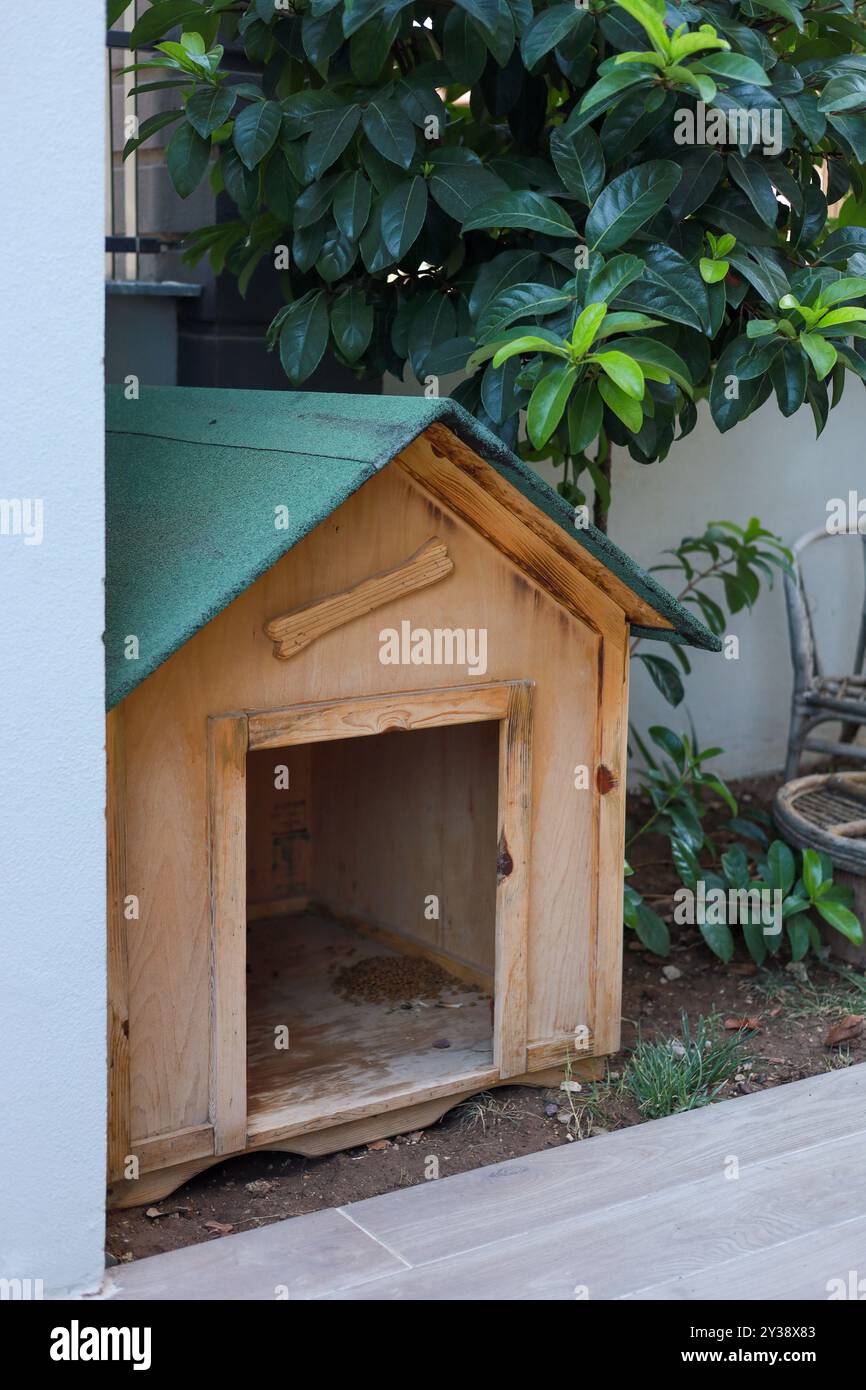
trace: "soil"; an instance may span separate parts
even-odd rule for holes
[[[745,1028],[742,1066],[719,1094],[722,1099],[786,1083],[866,1060],[866,1028],[856,1023],[841,1027],[848,1017],[866,1015],[866,976],[845,966],[811,956],[796,966],[779,962],[759,971],[743,948],[727,967],[707,949],[697,929],[674,927],[671,957],[656,958],[628,933],[624,961],[622,1051],[609,1059],[605,1079],[570,1090],[504,1086],[461,1103],[428,1129],[317,1159],[268,1152],[240,1157],[210,1169],[158,1204],[108,1214],[107,1246],[111,1263],[124,1262],[260,1226],[277,1220],[359,1200],[424,1181],[433,1156],[443,1177],[648,1121],[621,1084],[624,1064],[638,1039],[666,1039],[678,1033],[684,1012],[693,1023],[702,1015],[717,1033]],[[647,836],[633,855],[633,882],[662,916],[671,916],[671,895],[680,883],[666,854],[667,842]],[[427,962],[406,959],[402,997],[426,997],[459,983]],[[770,806],[776,784],[767,778],[736,785],[740,805]],[[389,975],[369,978],[355,966],[342,972],[344,989],[388,988]]]
[[[422,957],[392,956],[366,957],[350,966],[340,968],[334,978],[334,989],[344,998],[360,1002],[379,1003],[402,1002],[420,999],[438,1002],[442,991],[464,991],[465,987],[461,981],[435,963]]]

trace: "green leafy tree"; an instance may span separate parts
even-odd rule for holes
[[[861,0],[670,0],[326,0],[159,0],[136,23],[138,90],[174,90],[178,105],[146,121],[129,148],[174,123],[166,159],[177,193],[186,198],[206,176],[235,202],[237,218],[192,234],[189,252],[237,275],[242,293],[259,263],[271,262],[286,300],[268,335],[293,385],[307,380],[328,350],[360,373],[412,372],[420,383],[470,367],[454,394],[471,412],[527,457],[552,457],[563,469],[561,491],[579,504],[588,475],[595,486],[597,520],[607,513],[611,442],[649,464],[695,427],[697,397],[707,395],[717,427],[727,431],[774,394],[783,415],[810,406],[820,433],[850,371],[866,380],[866,362],[853,345],[866,318],[866,229],[859,224],[866,195],[866,39]],[[236,80],[223,44],[241,44],[254,76]],[[529,413],[528,439],[518,439],[523,410]]]

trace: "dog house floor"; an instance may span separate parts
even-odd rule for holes
[[[400,958],[400,953],[333,919],[306,914],[250,923],[247,936],[248,1134],[251,1142],[290,1137],[375,1113],[490,1084],[498,1078],[493,1066],[490,998],[468,984],[441,989],[437,1000],[408,999],[373,1002],[341,994],[338,981],[339,971],[369,957]],[[288,1047],[275,1045],[286,1038],[279,1030],[288,1029]]]

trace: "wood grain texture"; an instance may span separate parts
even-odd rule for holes
[[[503,718],[507,712],[508,690],[504,683],[452,686],[346,699],[251,713],[249,719],[250,748],[255,750],[392,732]]]
[[[432,425],[397,457],[397,462],[428,490],[471,524],[524,571],[580,619],[592,625],[602,614],[611,620],[614,609],[632,623],[669,630],[673,627],[604,565],[521,494],[496,471],[442,426]]]
[[[502,1079],[527,1070],[528,990],[527,978],[532,790],[532,686],[529,682],[513,685],[508,694],[508,712],[500,727],[499,818],[495,940],[494,1059]]]
[[[620,1048],[623,932],[623,868],[625,856],[625,807],[628,727],[628,690],[629,668],[628,628],[624,621],[603,637],[599,655],[596,725],[596,753],[594,785],[586,791],[575,791],[575,797],[593,797],[595,824],[593,883],[595,914],[590,982],[591,1017],[575,1021],[589,1026],[596,1054],[614,1053]]]
[[[243,1148],[246,1132],[246,760],[248,741],[246,717],[222,716],[208,720],[209,833],[212,929],[212,1034],[210,1068],[210,1120],[214,1129],[214,1150],[218,1155]]]
[[[211,952],[210,888],[207,848],[208,786],[207,717],[226,711],[261,711],[330,703],[349,709],[361,696],[380,700],[391,709],[428,679],[437,687],[467,681],[466,672],[379,664],[380,618],[374,613],[324,635],[287,663],[275,662],[261,630],[269,615],[290,610],[326,592],[350,585],[359,573],[391,566],[434,534],[442,538],[456,567],[447,581],[409,595],[407,616],[414,626],[487,629],[488,671],[471,689],[474,699],[484,685],[534,679],[532,784],[533,850],[529,873],[527,1029],[531,1042],[566,1037],[578,1022],[591,1022],[591,972],[596,906],[586,884],[595,837],[593,797],[573,791],[574,765],[595,768],[598,650],[604,632],[615,630],[605,595],[598,595],[599,619],[592,628],[557,603],[541,584],[400,468],[393,465],[376,476],[136,689],[122,704],[127,732],[127,846],[129,883],[141,896],[142,919],[129,934],[131,1128],[134,1135],[152,1138],[209,1123]],[[459,773],[459,757],[443,761],[443,790]],[[461,853],[457,833],[441,842],[449,861]],[[501,717],[502,702],[477,711],[482,719]],[[283,741],[282,730],[271,728],[275,748]]]
[[[124,901],[129,891],[127,884],[126,773],[124,712],[122,706],[109,713],[107,720],[107,915],[108,933],[107,956],[108,1010],[108,1149],[107,1168],[109,1181],[122,1177],[126,1155],[130,1152],[129,1007],[127,932],[128,925],[124,913]]]
[[[332,913],[400,937],[427,943],[430,948],[492,979],[495,961],[496,872],[498,807],[499,722],[486,720],[312,744],[314,759],[313,812],[313,900],[326,904]]]
[[[471,987],[442,990],[442,1008],[407,998],[407,1008],[344,995],[338,987],[338,971],[368,958],[397,957],[400,952],[333,919],[305,916],[251,926],[248,939],[248,1141],[258,1146],[472,1089],[482,1089],[495,1077],[488,998]]]
[[[573,1233],[605,1211],[622,1209],[624,1235],[611,1236],[610,1254],[619,1253],[624,1276],[649,1284],[665,1278],[660,1272],[646,1280],[621,1257],[645,1225],[641,1213],[655,1199],[663,1200],[671,1224],[661,1231],[655,1259],[662,1260],[671,1234],[680,1224],[676,1205],[697,1190],[705,1217],[732,1194],[735,1206],[743,1175],[760,1167],[772,1173],[774,1162],[793,1152],[812,1151],[817,1172],[829,1143],[850,1135],[858,1126],[866,1098],[866,1067],[856,1067],[784,1085],[508,1162],[464,1173],[439,1183],[367,1199],[352,1207],[360,1224],[414,1265],[455,1259],[487,1243],[525,1240],[527,1232],[552,1232],[567,1226]],[[712,1246],[708,1227],[694,1236],[698,1254],[708,1256]],[[810,1199],[791,1203],[791,1193],[777,1175],[776,1192],[782,1203],[809,1207]],[[729,1154],[738,1158],[740,1179],[727,1178]],[[574,1233],[575,1251],[583,1249],[580,1236]],[[830,1194],[829,1179],[817,1184]]]
[[[273,654],[277,659],[288,660],[322,635],[426,586],[436,583],[451,573],[454,567],[445,545],[436,538],[431,538],[411,556],[397,565],[361,581],[339,592],[306,604],[284,615],[270,619],[264,625],[265,635],[274,642]]]

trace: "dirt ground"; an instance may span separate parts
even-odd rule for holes
[[[442,1177],[564,1144],[587,1141],[595,1135],[645,1121],[621,1085],[622,1067],[639,1036],[651,1040],[678,1033],[682,1014],[707,1017],[718,1031],[747,1025],[754,1032],[743,1050],[751,1059],[723,1089],[720,1099],[751,1092],[866,1060],[866,1031],[836,1046],[826,1043],[831,1028],[847,1015],[866,1013],[866,978],[809,957],[800,965],[757,970],[743,948],[730,966],[723,966],[706,947],[697,929],[675,928],[672,955],[664,961],[650,954],[628,932],[624,964],[622,1051],[610,1059],[605,1079],[571,1092],[530,1087],[502,1087],[464,1102],[426,1130],[317,1159],[267,1152],[231,1160],[212,1168],[153,1206],[108,1213],[107,1246],[111,1263],[124,1262],[260,1226],[284,1218],[359,1200],[423,1181],[430,1156],[435,1156]],[[645,838],[634,854],[635,877],[631,881],[663,916],[670,915],[666,898],[680,883],[664,855],[665,841]],[[768,806],[774,785],[766,780],[740,784],[735,790],[743,803]]]

